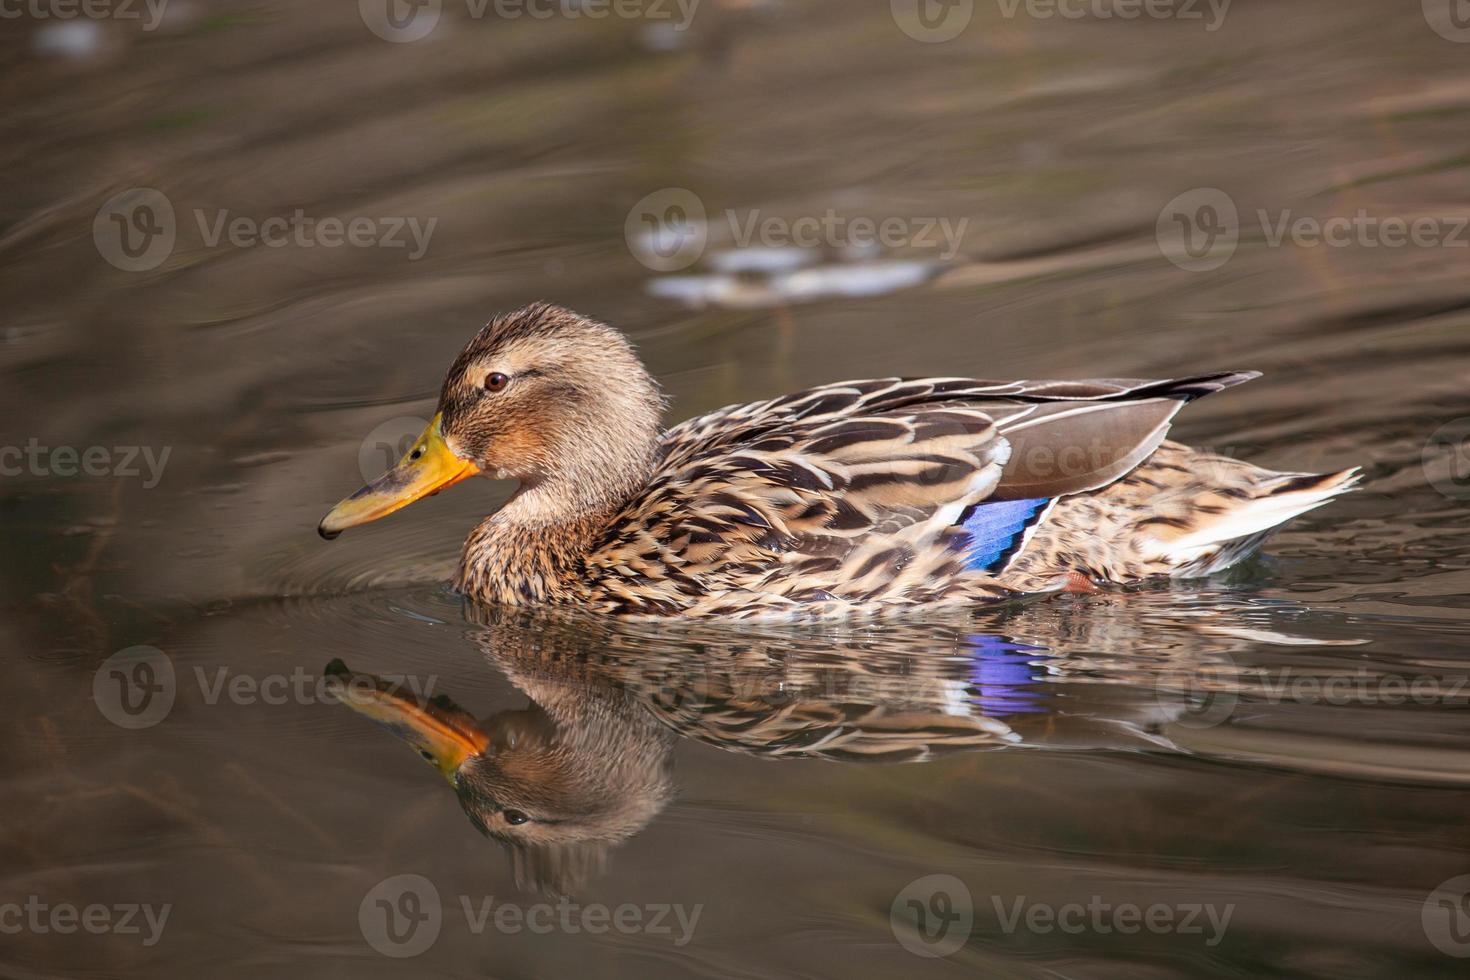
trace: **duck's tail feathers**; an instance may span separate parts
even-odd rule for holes
[[[1284,523],[1357,487],[1363,477],[1359,467],[1328,474],[1276,473],[1259,482],[1246,498],[1194,529],[1167,542],[1165,554],[1161,556],[1171,567],[1173,577],[1191,577],[1205,575],[1224,569],[1252,553],[1269,534]]]
[[[1224,371],[1154,382],[1141,383],[1135,388],[1127,392],[1126,397],[1132,399],[1151,397],[1167,397],[1186,402],[1262,377],[1262,372],[1253,370],[1236,371]]]

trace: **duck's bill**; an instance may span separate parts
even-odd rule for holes
[[[454,774],[466,760],[485,751],[491,741],[474,718],[446,697],[421,697],[399,684],[392,684],[377,676],[350,671],[341,660],[333,660],[324,672],[340,686],[339,701],[387,729],[414,748],[421,756],[452,783]]]
[[[442,433],[442,413],[436,415],[412,446],[390,470],[336,505],[320,522],[317,532],[329,541],[348,528],[378,520],[416,501],[480,473],[474,463],[459,458],[448,448]]]

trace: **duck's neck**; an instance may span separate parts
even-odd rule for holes
[[[622,508],[646,488],[654,465],[652,457],[612,473],[569,474],[523,485],[506,505],[478,525],[464,543],[457,580],[459,590],[480,601],[517,605],[556,604],[575,600],[586,556],[596,547],[604,531]]]

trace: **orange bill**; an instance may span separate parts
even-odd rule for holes
[[[380,519],[423,497],[438,492],[480,472],[473,462],[461,459],[450,450],[442,434],[442,413],[438,413],[404,456],[387,472],[337,504],[320,522],[317,532],[329,541],[346,529]]]
[[[489,737],[472,716],[443,696],[424,698],[373,675],[350,671],[341,660],[333,660],[325,673],[339,684],[338,701],[386,728],[411,746],[452,783],[455,772],[468,758],[483,753],[489,745]]]

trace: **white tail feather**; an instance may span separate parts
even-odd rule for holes
[[[1175,575],[1201,575],[1222,569],[1248,554],[1272,530],[1289,520],[1322,505],[1357,486],[1362,475],[1357,467],[1323,477],[1319,483],[1302,489],[1272,491],[1267,483],[1262,495],[1245,502],[1198,530],[1171,540],[1159,542],[1159,557],[1175,566]],[[1278,484],[1300,481],[1311,474],[1282,474]]]

